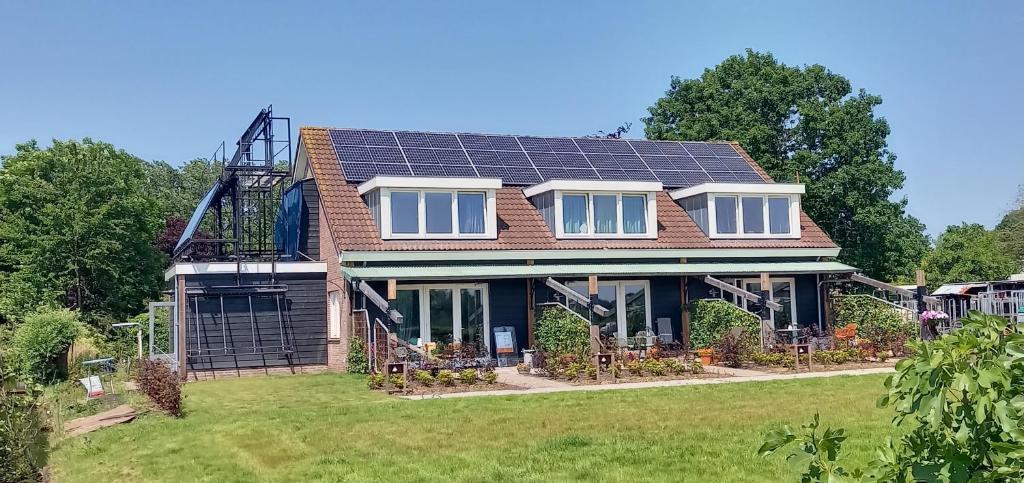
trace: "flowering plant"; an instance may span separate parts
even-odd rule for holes
[[[936,320],[941,319],[945,319],[949,318],[949,315],[942,311],[925,310],[921,315],[919,320],[923,321]]]

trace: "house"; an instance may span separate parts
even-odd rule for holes
[[[197,308],[188,316],[187,286],[205,284],[195,276],[215,277],[218,264],[238,279],[276,270],[280,285],[288,285],[285,306],[309,308],[303,327],[270,331],[305,343],[304,358],[291,351],[283,364],[290,367],[345,369],[350,337],[387,330],[414,347],[456,345],[480,358],[496,356],[496,333],[500,331],[504,348],[511,339],[516,349],[532,347],[538,305],[554,301],[569,304],[577,292],[584,302],[593,287],[601,313],[592,316],[602,333],[622,340],[648,330],[667,340],[688,340],[689,314],[686,305],[702,298],[724,298],[747,309],[749,301],[738,294],[766,292],[777,305],[768,315],[778,329],[824,326],[823,280],[856,270],[834,260],[841,250],[801,209],[802,185],[775,183],[737,143],[664,141],[440,133],[304,127],[300,129],[289,188],[283,197],[277,249],[283,258],[272,263],[214,262],[203,264],[184,256],[168,273],[183,326],[198,333],[221,330],[200,320],[218,321],[219,307]],[[187,357],[178,359],[195,371],[242,367],[226,358],[227,366],[193,365]],[[177,334],[183,347],[191,344],[187,335]]]

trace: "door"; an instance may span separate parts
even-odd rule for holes
[[[486,284],[433,284],[421,285],[398,286],[396,308],[406,318],[399,330],[399,336],[413,344],[424,345],[431,343],[441,346],[448,346],[456,343],[480,357],[490,356],[490,330],[488,293]]]

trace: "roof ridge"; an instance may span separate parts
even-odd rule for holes
[[[493,133],[474,131],[449,131],[402,129],[386,129],[359,127],[315,126],[301,126],[299,130],[306,129],[350,131],[400,132],[411,133],[435,134],[470,135],[521,137],[525,137],[549,139],[589,139],[619,141],[641,141],[664,142],[693,143],[720,144],[734,144],[738,142],[727,140],[687,140],[632,138],[612,138],[596,136],[578,135],[549,135],[506,133]]]

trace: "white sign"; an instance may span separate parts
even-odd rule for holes
[[[101,397],[104,395],[104,390],[100,378],[96,375],[80,379],[80,383],[84,386],[87,393],[87,398],[90,399]]]
[[[498,353],[514,353],[514,342],[512,336],[512,332],[495,332],[495,339]]]

